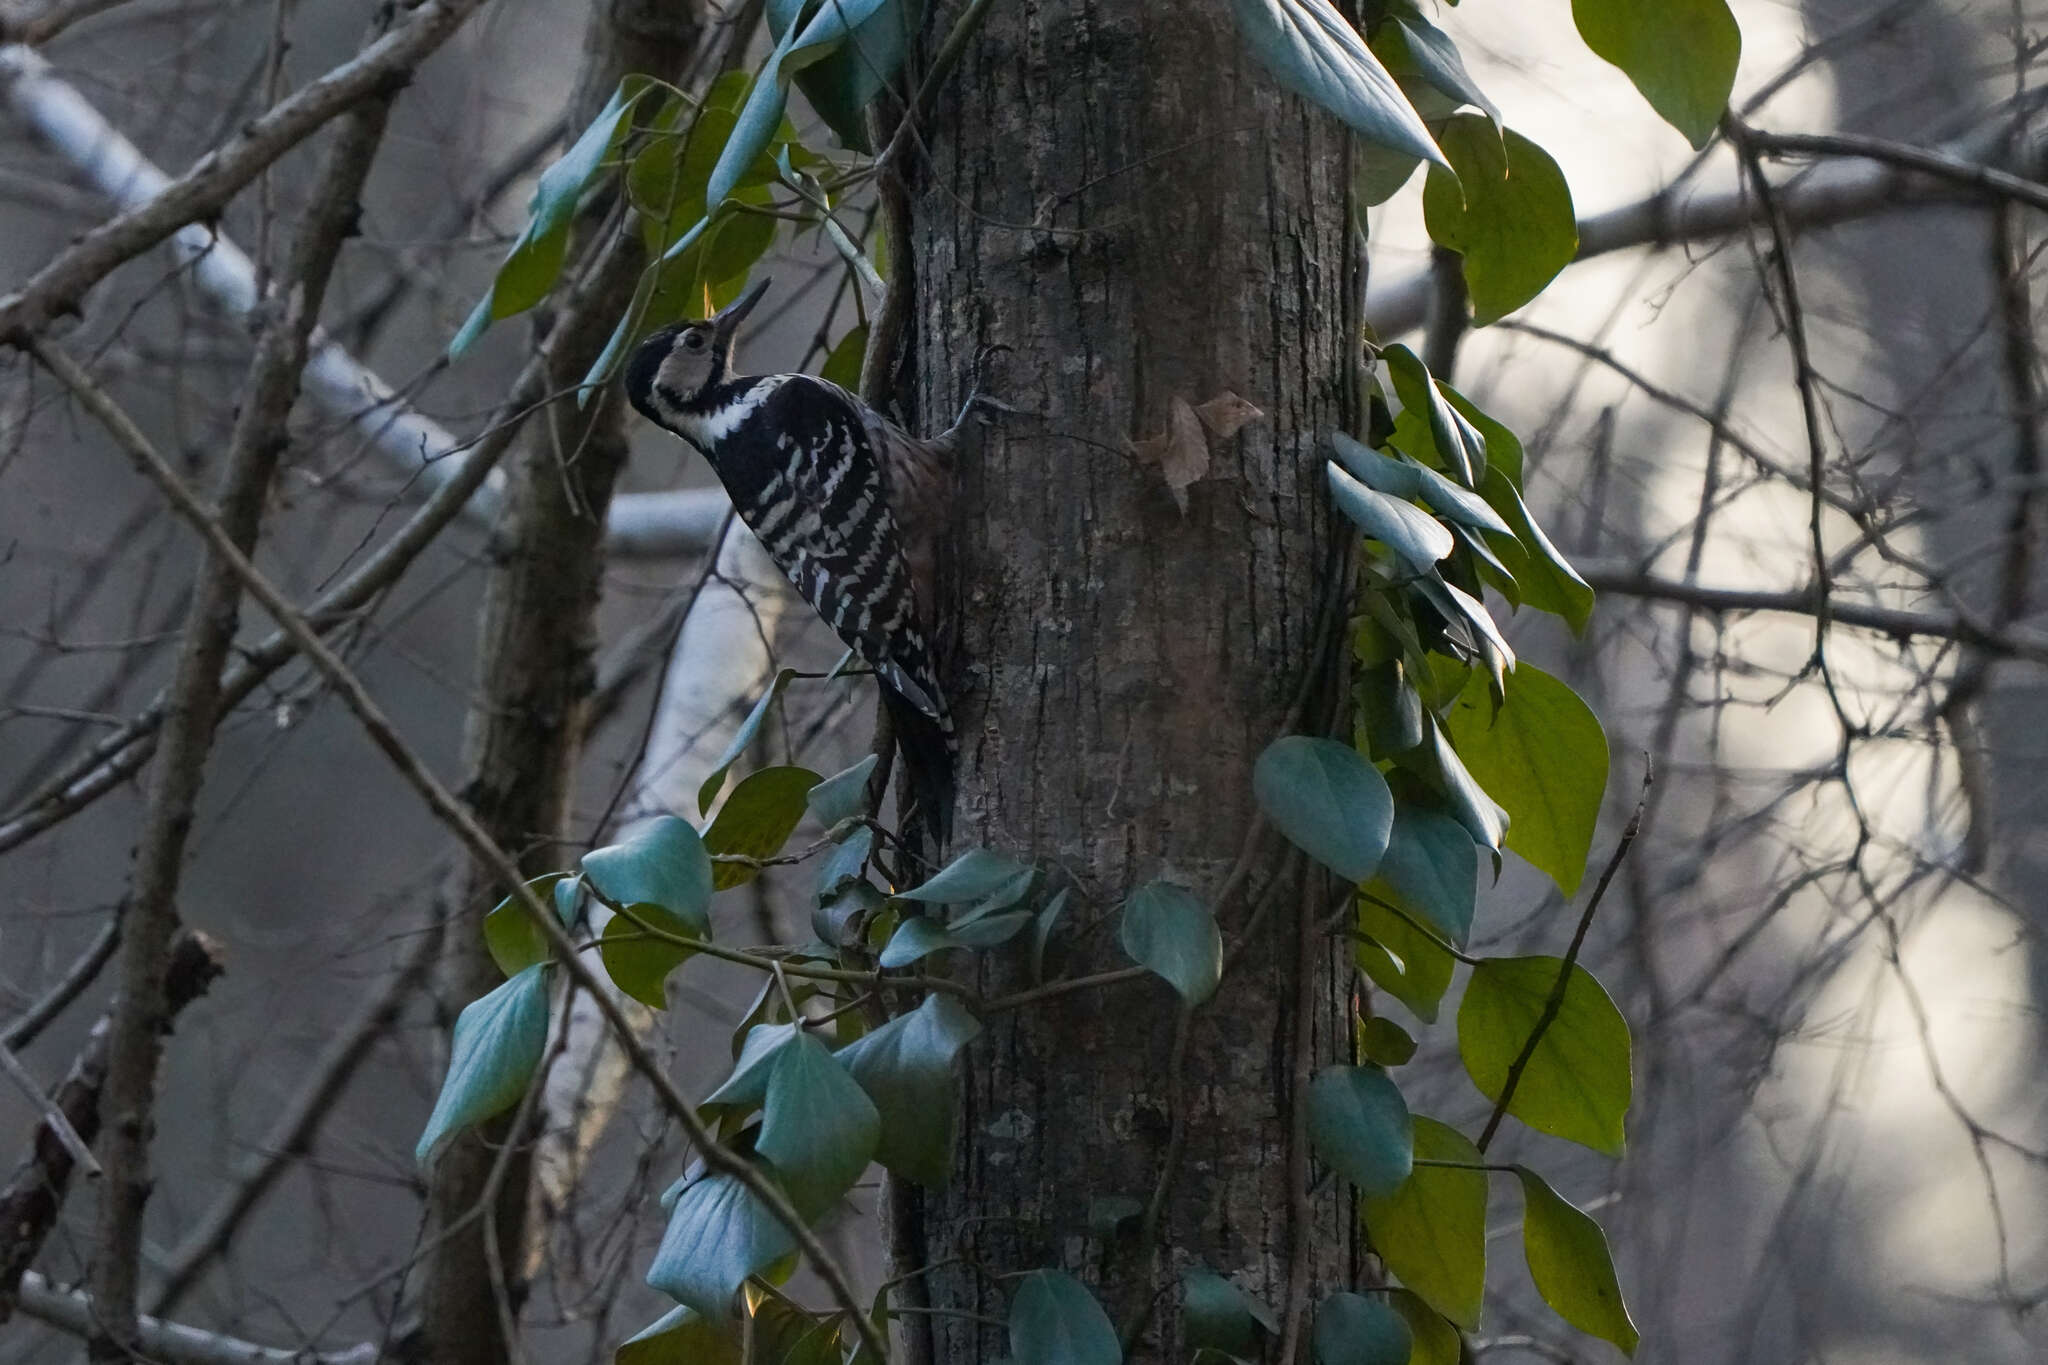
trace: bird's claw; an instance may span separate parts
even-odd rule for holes
[[[984,343],[977,348],[969,369],[968,395],[959,413],[959,423],[964,423],[969,416],[979,413],[984,424],[988,421],[986,414],[991,412],[1015,416],[1032,416],[1036,414],[998,399],[984,392],[982,387],[988,362],[997,355],[1012,352],[1015,348],[1003,343]]]

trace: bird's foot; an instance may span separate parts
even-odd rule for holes
[[[990,413],[1028,417],[1041,416],[1037,412],[1015,406],[984,391],[983,386],[988,362],[997,355],[1014,351],[1010,345],[998,343],[986,343],[978,347],[969,369],[968,393],[955,424],[956,428],[964,424],[970,416],[979,414],[985,425]]]

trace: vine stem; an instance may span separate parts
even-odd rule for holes
[[[1555,983],[1526,1042],[1508,1070],[1499,1097],[1475,1146],[1484,1154],[1496,1134],[1537,1046],[1560,1012],[1576,962],[1600,904],[1640,830],[1649,791],[1654,780],[1654,768],[1646,752],[1644,776],[1635,808],[1581,915]]]

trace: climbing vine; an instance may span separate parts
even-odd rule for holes
[[[1605,990],[1576,960],[1607,879],[1583,887],[1610,762],[1600,723],[1565,683],[1517,657],[1486,598],[1586,629],[1594,595],[1526,508],[1520,441],[1403,346],[1360,336],[1364,429],[1325,433],[1329,498],[1358,534],[1335,597],[1345,608],[1348,735],[1277,735],[1252,774],[1261,818],[1348,887],[1326,928],[1350,942],[1357,975],[1352,1061],[1315,1074],[1306,1097],[1314,1156],[1353,1189],[1374,1278],[1316,1304],[1310,1341],[1320,1365],[1455,1362],[1485,1300],[1488,1215],[1511,1178],[1520,1191],[1523,1252],[1535,1288],[1564,1321],[1629,1353],[1638,1344],[1602,1229],[1528,1166],[1490,1163],[1486,1151],[1507,1119],[1619,1158],[1631,1091],[1630,1032]],[[645,1275],[678,1306],[617,1349],[617,1361],[876,1362],[893,1308],[887,1285],[872,1303],[814,1312],[783,1295],[802,1229],[838,1205],[872,1161],[903,1180],[940,1185],[955,1164],[954,1070],[989,1017],[1070,989],[1110,990],[1149,972],[1170,983],[1188,1012],[1207,1005],[1234,958],[1213,909],[1222,889],[1155,881],[1133,889],[1113,914],[1130,969],[1071,979],[1047,970],[1076,890],[994,848],[969,848],[930,876],[913,876],[868,802],[873,757],[832,777],[789,765],[731,774],[795,673],[778,674],[697,796],[695,815],[665,814],[506,899],[483,927],[505,983],[461,1013],[445,1083],[417,1148],[425,1163],[454,1132],[518,1105],[540,1066],[560,992],[545,912],[586,940],[617,991],[658,1009],[693,957],[713,956],[758,970],[762,990],[731,1033],[731,1073],[694,1111],[721,1156],[682,1171],[662,1197],[669,1228]],[[915,93],[895,98],[919,8],[908,0],[771,0],[764,15],[775,46],[758,72],[729,71],[699,93],[632,76],[538,185],[526,227],[450,350],[459,354],[494,322],[535,306],[555,283],[580,204],[610,193],[649,264],[586,388],[604,383],[634,340],[654,326],[727,303],[779,237],[815,232],[841,256],[856,318],[825,351],[824,374],[852,385],[888,268],[877,237],[841,216],[897,150],[989,3],[966,8]],[[1483,325],[1527,304],[1577,251],[1571,195],[1558,166],[1477,88],[1450,37],[1409,0],[1368,1],[1356,26],[1323,0],[1231,0],[1243,41],[1281,83],[1343,119],[1362,139],[1355,198],[1382,203],[1429,164],[1421,199],[1431,237],[1460,256],[1474,320]],[[1723,0],[1573,0],[1572,15],[1591,49],[1626,72],[1657,112],[1697,145],[1725,103],[1740,42]],[[1112,1365],[1125,1351],[1111,1318],[1081,1281],[1048,1267],[1016,1280],[1008,1327],[1017,1362]],[[1584,903],[1553,956],[1487,957],[1468,952],[1481,883],[1512,853]],[[1469,968],[1454,1011],[1457,1053],[1493,1113],[1476,1135],[1411,1110],[1399,1080],[1422,1028],[1440,1021],[1460,963]],[[740,950],[713,940],[711,902],[776,864],[812,878],[810,943]],[[1181,1283],[1182,1338],[1208,1360],[1259,1358],[1277,1327],[1269,1309],[1223,1276],[1197,1267]],[[1032,987],[987,998],[948,970],[953,954],[1014,954]],[[836,152],[805,146],[785,114],[793,82],[837,137]]]

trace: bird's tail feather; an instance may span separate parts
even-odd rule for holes
[[[900,833],[913,847],[928,835],[931,845],[927,853],[934,856],[942,853],[950,838],[955,792],[955,741],[950,725],[929,715],[892,687],[884,685],[881,690],[895,731],[897,746],[904,765],[908,803]]]

